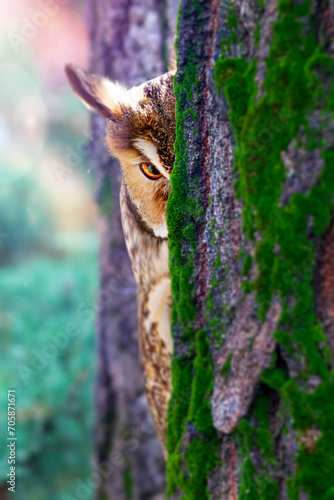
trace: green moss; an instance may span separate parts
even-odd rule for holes
[[[228,2],[227,22],[228,27],[232,29],[235,34],[238,26],[238,16],[233,3],[231,0],[230,2]]]
[[[209,345],[207,334],[203,329],[196,333],[196,348],[197,354],[193,363],[194,377],[187,364],[185,372],[187,380],[182,383],[187,386],[186,391],[181,392],[186,399],[188,390],[191,383],[191,397],[190,404],[187,408],[187,427],[192,426],[192,432],[196,434],[189,443],[183,457],[178,453],[173,453],[168,462],[168,476],[174,480],[168,484],[167,494],[172,494],[177,485],[189,500],[201,498],[205,499],[209,497],[207,489],[207,476],[217,463],[216,452],[218,444],[217,435],[212,423],[210,397],[213,386],[213,368],[210,356]],[[173,436],[174,443],[181,438],[184,430],[181,420],[173,419],[173,424],[168,427],[176,431]],[[182,458],[187,468],[187,476],[182,472]],[[180,408],[184,402],[179,400],[176,408],[181,416]],[[177,375],[183,375],[183,369]],[[180,393],[176,396],[180,398]]]
[[[215,263],[214,266],[215,269],[218,269],[221,265],[220,255],[218,254],[216,257]]]
[[[123,484],[125,495],[125,499],[128,500],[132,500],[133,496],[133,479],[131,475],[131,470],[129,465],[123,472]]]
[[[324,500],[334,500],[334,487],[333,487],[328,490],[327,491],[324,497]]]
[[[242,274],[243,276],[247,276],[251,268],[252,264],[252,258],[250,254],[247,254],[244,261],[243,265]]]
[[[235,107],[231,108],[230,116],[231,124],[237,136],[240,132],[242,127],[244,115],[246,114],[249,103],[250,97],[254,92],[255,87],[254,82],[255,66],[254,64],[250,65],[243,58],[222,58],[217,61],[215,65],[214,76],[216,82],[218,93],[224,86],[224,92],[229,102],[235,102]]]
[[[279,393],[281,404],[289,407],[293,418],[293,426],[299,434],[313,428],[322,434],[312,450],[301,446],[296,457],[296,473],[289,483],[289,498],[298,499],[301,491],[307,492],[309,500],[331,497],[334,471],[333,454],[333,383],[323,331],[315,315],[312,273],[297,272],[301,263],[314,261],[315,248],[310,234],[310,224],[314,236],[322,236],[328,227],[332,216],[334,184],[334,147],[323,139],[323,130],[329,129],[334,109],[334,62],[317,42],[317,28],[309,1],[281,0],[279,4],[279,19],[274,25],[272,42],[266,64],[266,74],[260,98],[254,81],[255,66],[253,61],[222,56],[215,69],[215,77],[218,91],[223,90],[230,108],[230,119],[236,141],[234,163],[239,175],[236,190],[244,205],[243,226],[247,238],[254,240],[255,258],[258,274],[254,282],[246,281],[242,285],[245,293],[255,289],[258,303],[258,318],[264,319],[275,294],[279,296],[283,309],[279,329],[275,334],[276,339],[302,367],[295,380],[289,379],[275,357],[270,368],[261,374],[262,381]],[[285,205],[279,203],[286,177],[281,152],[287,150],[293,140],[299,149],[306,140],[308,150],[320,149],[324,164],[323,170],[307,194],[295,193]],[[254,443],[250,434],[245,434],[244,424],[239,426],[236,435],[243,436],[243,444],[246,455],[240,498],[276,498],[275,487],[270,482],[270,477],[253,466],[249,453]],[[275,452],[268,437],[269,427],[265,414],[258,413],[258,425],[256,429],[256,439],[260,444],[265,466],[275,460]],[[321,384],[311,395],[306,390],[306,381],[310,375],[318,376]],[[310,119],[313,112],[322,109],[321,120],[316,123]],[[265,397],[260,395],[256,401],[257,408],[265,407]],[[245,260],[244,275],[248,274],[250,263]],[[254,234],[261,235],[256,241]],[[263,480],[270,483],[264,487]]]
[[[250,340],[248,346],[249,349],[252,349],[253,346],[256,338],[256,335],[253,335]]]
[[[200,48],[189,45],[187,49],[187,65],[182,71],[182,78],[177,76],[174,81],[174,91],[176,98],[176,121],[175,162],[171,178],[172,191],[169,197],[167,209],[167,221],[169,233],[169,248],[172,291],[172,333],[177,342],[182,342],[184,355],[180,356],[174,355],[172,362],[172,391],[168,412],[167,445],[168,454],[167,473],[167,497],[180,489],[187,499],[208,499],[207,482],[209,474],[216,462],[216,450],[218,443],[211,416],[210,397],[213,386],[213,370],[209,349],[207,333],[196,328],[197,313],[194,277],[194,260],[198,242],[199,231],[205,226],[205,209],[203,200],[199,200],[199,176],[200,162],[193,164],[191,180],[188,173],[189,155],[187,140],[187,131],[191,130],[195,141],[200,138],[200,130],[192,122],[198,119],[199,86],[198,71],[201,59]],[[197,21],[202,23],[203,3],[197,0],[191,0],[188,15],[196,15]],[[191,427],[193,435],[187,446],[183,446],[183,437]],[[187,241],[187,251],[182,252],[182,244]]]
[[[255,18],[256,20],[254,34],[254,40],[255,48],[257,49],[259,48],[260,40],[260,27],[261,29],[260,19],[265,11],[266,6],[264,0],[257,0],[257,4],[255,8]]]
[[[277,467],[275,455],[275,437],[270,430],[269,420],[270,416],[270,400],[271,396],[269,390],[264,387],[262,387],[257,397],[253,411],[254,419],[251,423],[245,419],[240,421],[236,435],[241,450],[241,454],[246,457],[243,466],[243,482],[240,487],[239,500],[254,500],[275,499],[279,498],[279,486],[272,473]],[[251,450],[256,447],[261,449],[263,457],[263,461],[260,474],[259,475],[250,458]]]
[[[258,48],[260,40],[260,24],[258,20],[256,23],[255,29],[254,36],[255,47]]]
[[[320,430],[320,436],[311,449],[301,445],[299,451],[297,458],[297,467],[296,476],[289,482],[289,493],[292,499],[301,488],[309,493],[310,499],[323,498],[330,494],[333,484],[334,460],[333,452],[334,440],[334,428],[333,424],[334,406],[334,375],[332,372],[327,380],[320,385],[313,393],[302,393],[297,386],[290,381],[286,385],[284,389],[288,394],[293,416],[295,428],[301,431],[312,428]]]
[[[250,293],[253,289],[253,288],[252,284],[247,281],[245,281],[241,283],[241,286],[244,293],[246,294]]]
[[[231,49],[232,45],[236,42],[237,38],[237,34],[238,16],[232,1],[228,1],[227,4],[226,20],[227,22],[227,32],[222,42],[222,51],[228,53]]]
[[[226,378],[230,371],[231,367],[231,365],[233,354],[234,353],[230,352],[226,361],[220,371],[220,374],[225,378]]]
[[[286,370],[277,366],[277,354],[275,351],[271,365],[268,369],[262,371],[261,376],[261,380],[274,389],[278,390],[282,388],[287,378]]]

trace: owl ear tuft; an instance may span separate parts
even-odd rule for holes
[[[90,74],[84,70],[73,65],[71,64],[65,66],[65,71],[69,82],[73,90],[80,99],[90,110],[95,111],[106,118],[114,121],[121,117],[124,113],[124,109],[122,109],[122,100],[119,96],[126,94],[127,91],[117,84],[114,84],[105,78],[92,74]]]

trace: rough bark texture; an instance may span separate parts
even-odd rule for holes
[[[334,73],[333,50],[333,7],[331,2],[209,0],[183,0],[178,31],[178,72],[176,82],[176,159],[167,214],[168,219],[173,301],[173,332],[175,343],[173,366],[173,391],[169,415],[168,440],[168,498],[241,500],[270,499],[334,499],[333,477],[334,461],[331,449],[333,438],[334,387],[331,372],[334,351],[333,252],[333,113],[332,84]]]
[[[92,127],[92,162],[97,180],[96,198],[100,206],[99,226],[101,243],[100,256],[100,291],[97,303],[98,323],[98,375],[96,385],[96,405],[97,413],[96,436],[96,461],[104,478],[103,483],[98,489],[97,499],[125,500],[130,499],[143,500],[163,498],[165,487],[165,468],[163,456],[150,419],[145,396],[138,352],[137,323],[136,288],[125,246],[121,225],[119,204],[120,166],[106,155],[103,143],[105,123],[101,117],[94,117]],[[131,87],[166,72],[168,53],[172,43],[178,5],[178,0],[87,0],[91,45],[91,71]]]

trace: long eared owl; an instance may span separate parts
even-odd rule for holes
[[[92,110],[96,111],[107,119],[106,144],[111,155],[117,157],[121,163],[122,177],[120,197],[122,223],[126,243],[138,287],[139,345],[147,398],[152,417],[161,445],[165,448],[167,406],[171,388],[170,364],[173,345],[170,330],[170,317],[171,295],[169,270],[166,216],[166,205],[170,191],[170,176],[174,162],[175,116],[175,100],[173,92],[173,73],[171,72],[129,90],[104,78],[92,75],[69,64],[66,71],[71,86],[80,99]]]

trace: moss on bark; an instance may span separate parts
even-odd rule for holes
[[[205,500],[210,497],[207,486],[208,475],[216,464],[217,434],[212,421],[210,403],[210,398],[213,387],[213,370],[207,333],[200,328],[198,321],[198,310],[196,272],[196,254],[199,242],[199,236],[205,225],[205,210],[208,203],[201,181],[202,156],[195,150],[201,142],[201,130],[198,125],[201,119],[202,92],[200,78],[200,66],[203,61],[203,47],[199,44],[194,47],[189,41],[184,49],[186,61],[179,70],[174,82],[174,90],[176,98],[176,135],[175,150],[176,158],[171,178],[172,191],[168,200],[167,217],[173,304],[172,305],[172,329],[175,345],[175,353],[172,363],[172,392],[168,414],[167,446],[168,452],[167,477],[167,498],[176,494],[181,498]],[[205,2],[198,0],[189,0],[182,5],[183,11],[182,16],[188,16],[200,26],[204,23]],[[190,143],[194,146],[191,150]]]
[[[281,0],[278,5],[279,19],[275,24],[262,88],[260,92],[255,83],[256,61],[222,56],[216,65],[215,76],[218,90],[222,89],[230,107],[230,118],[236,141],[234,160],[239,173],[236,189],[244,204],[243,226],[246,237],[252,240],[255,246],[254,263],[248,260],[244,270],[246,276],[253,264],[257,265],[257,276],[244,287],[245,292],[256,291],[259,318],[264,319],[272,301],[278,296],[283,306],[279,329],[274,337],[290,357],[298,361],[298,373],[293,375],[275,358],[271,367],[262,374],[262,380],[279,394],[280,408],[288,408],[299,446],[295,459],[296,469],[288,484],[288,497],[294,500],[299,499],[302,492],[307,493],[310,500],[333,498],[334,450],[334,380],[329,361],[330,356],[322,326],[316,316],[312,272],[293,273],[303,263],[315,263],[315,249],[314,236],[321,237],[329,226],[333,213],[334,171],[333,167],[334,155],[333,141],[327,137],[325,131],[330,128],[334,110],[334,61],[317,42],[316,17],[310,1]],[[236,433],[245,454],[240,498],[255,499],[279,498],[280,493],[272,474],[277,459],[266,410],[266,393],[260,392],[255,401],[254,418],[251,422],[245,419],[239,425]],[[287,179],[287,169],[283,159],[289,149],[320,152],[323,165],[321,173],[308,173],[314,177],[307,189],[298,189],[282,198]],[[261,449],[264,465],[260,471],[253,466],[250,452],[254,443],[254,435]],[[317,377],[317,388],[310,390],[308,384],[310,377]]]

